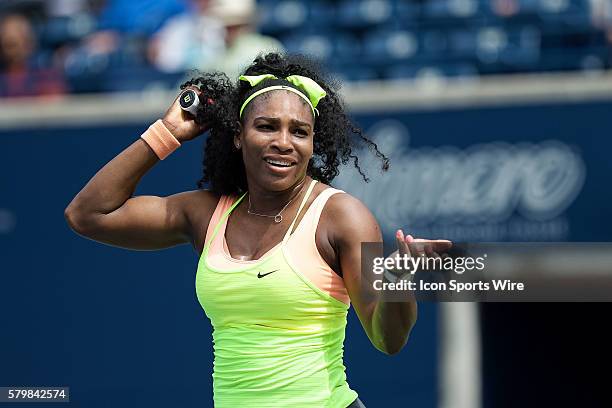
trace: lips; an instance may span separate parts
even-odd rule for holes
[[[290,159],[286,158],[281,158],[267,157],[263,160],[271,166],[277,168],[288,168],[292,167],[296,165],[296,162]]]
[[[266,157],[263,159],[266,164],[266,168],[269,173],[277,177],[285,177],[295,170],[294,169],[297,163],[291,159],[284,157]]]

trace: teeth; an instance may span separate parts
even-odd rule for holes
[[[283,166],[288,167],[292,165],[292,163],[290,162],[280,161],[268,159],[265,160],[268,162],[268,163]]]

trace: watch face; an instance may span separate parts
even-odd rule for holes
[[[189,108],[192,104],[193,106],[196,96],[195,91],[189,90],[182,94],[179,101],[182,108]]]

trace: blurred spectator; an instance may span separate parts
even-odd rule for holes
[[[516,15],[520,10],[520,5],[519,0],[491,0],[491,8],[493,13],[501,17],[510,17]]]
[[[255,25],[256,21],[256,7],[255,0],[211,0],[209,14],[222,22],[226,29],[226,51],[218,58],[202,62],[200,68],[204,70],[218,70],[226,73],[231,79],[235,79],[246,66],[250,64],[259,53],[271,51],[283,51],[284,47],[277,39],[257,33]]]
[[[278,40],[257,33],[255,29],[256,17],[256,5],[254,0],[190,0],[191,11],[170,19],[154,37],[149,48],[149,58],[159,69],[168,72],[178,72],[191,69],[198,69],[206,71],[216,70],[224,72],[231,78],[236,78],[244,66],[250,64],[259,53],[269,51],[283,51],[283,46]]]
[[[111,64],[127,67],[141,65],[145,62],[146,45],[151,35],[162,26],[167,19],[185,10],[185,6],[182,0],[105,0],[98,16],[98,30],[83,39],[82,43],[66,56],[66,70],[72,73],[77,72],[85,73],[103,71]]]
[[[208,14],[210,0],[190,0],[190,9],[186,12],[169,19],[163,27],[152,38],[148,48],[149,59],[159,70],[166,72],[178,72],[202,67],[202,61],[210,61],[220,57],[225,51],[225,27],[220,21]]]
[[[0,18],[0,96],[9,97],[45,95],[57,95],[65,93],[66,89],[64,79],[60,73],[51,68],[38,67],[35,61],[36,41],[31,24],[24,16],[17,14],[10,14]]]
[[[609,32],[612,31],[612,0],[590,0],[591,19],[595,27],[606,30]],[[610,39],[612,43],[612,33]]]
[[[608,46],[608,66],[612,65],[612,0],[590,0],[590,4],[591,20],[595,28],[602,29],[605,34]]]

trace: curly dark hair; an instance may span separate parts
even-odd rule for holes
[[[338,83],[324,76],[318,64],[308,57],[297,55],[283,55],[276,53],[269,53],[257,57],[245,71],[245,75],[272,74],[279,78],[285,78],[290,75],[302,75],[310,78],[319,84],[328,94],[319,103],[317,107],[319,114],[316,118],[314,127],[313,156],[308,166],[307,174],[318,181],[328,184],[337,176],[340,163],[345,164],[351,159],[365,181],[369,181],[359,165],[359,161],[352,149],[359,144],[364,144],[382,161],[381,168],[386,171],[389,166],[389,160],[378,148],[376,144],[363,135],[362,130],[353,124],[345,112],[345,106],[338,93]],[[197,123],[208,123],[209,135],[205,143],[203,166],[203,176],[197,187],[202,188],[209,183],[212,191],[218,194],[236,194],[247,190],[246,176],[242,157],[233,144],[233,137],[239,133],[239,109],[253,89],[246,81],[238,81],[235,85],[223,73],[198,73],[198,76],[181,85],[181,90],[190,85],[198,87],[211,103],[203,104],[196,117]]]

